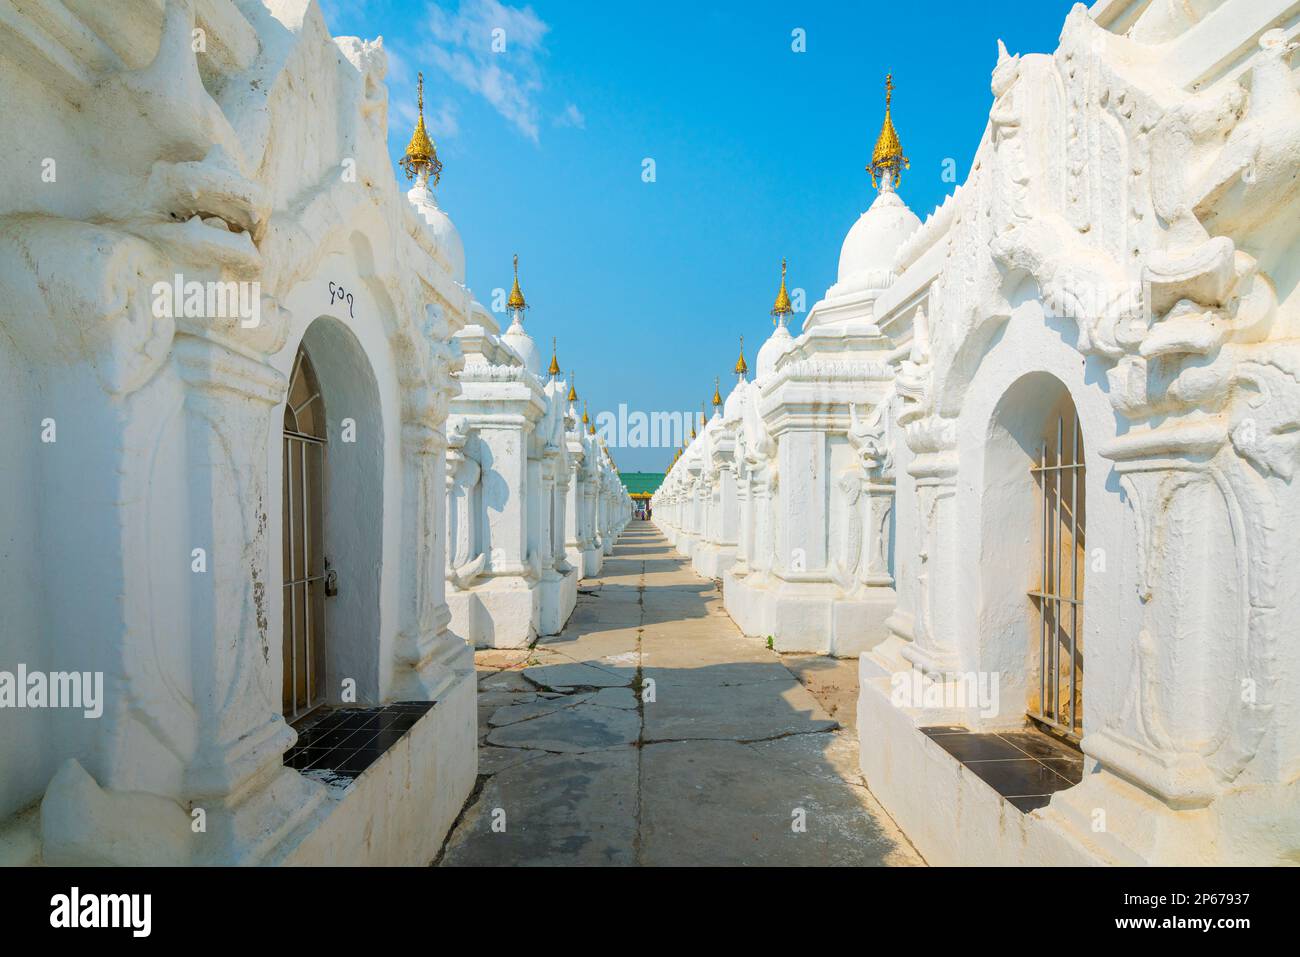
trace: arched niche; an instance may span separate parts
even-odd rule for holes
[[[1000,718],[1009,723],[1023,713],[1076,741],[1082,730],[1082,697],[1087,648],[1084,638],[1084,584],[1087,566],[1087,501],[1084,462],[1086,439],[1068,388],[1048,372],[1030,372],[1016,379],[999,398],[988,421],[980,483],[979,641],[981,669],[999,674]]]
[[[378,702],[380,698],[381,575],[383,546],[384,438],[380,394],[373,368],[356,336],[338,320],[324,315],[309,325],[300,343],[293,369],[300,370],[305,356],[311,380],[298,373],[291,377],[290,403],[286,403],[282,476],[281,547],[284,558],[284,674],[282,684],[287,690],[294,680],[291,647],[303,647],[289,638],[298,632],[309,608],[319,629],[318,680],[309,705]],[[299,435],[319,439],[319,475],[289,461],[290,449],[310,459],[313,446],[289,440],[288,431],[296,424]],[[313,501],[319,516],[309,529],[302,530],[301,512],[295,519],[290,502]],[[311,579],[294,597],[290,582]],[[296,519],[299,538],[292,538]],[[312,540],[305,549],[301,539]]]

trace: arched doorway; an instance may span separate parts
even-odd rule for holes
[[[1086,517],[1083,442],[1077,412],[1068,394],[1063,392],[1048,417],[1040,440],[1034,473],[1040,524],[1038,548],[1040,574],[1037,587],[1030,592],[1038,641],[1030,656],[1036,661],[1037,682],[1030,681],[1028,710],[1029,718],[1077,742],[1082,732],[1083,654],[1082,646],[1084,578],[1086,563]]]
[[[284,607],[283,626],[283,714],[291,723],[324,702],[325,648],[325,588],[327,571],[324,554],[324,484],[327,429],[324,400],[315,368],[305,346],[299,346],[291,372],[283,423],[283,498],[282,503]]]
[[[354,332],[332,316],[321,316],[308,325],[288,369],[289,385],[284,408],[281,438],[282,514],[283,716],[293,724],[321,706],[377,704],[382,696],[382,665],[386,661],[381,603],[385,566],[385,476],[392,474],[385,460],[385,424],[378,381],[369,355]]]
[[[978,494],[981,552],[989,558],[978,565],[980,669],[1000,677],[999,714],[1003,721],[1023,721],[1022,714],[1043,730],[1076,743],[1082,738],[1084,649],[1084,593],[1086,560],[1085,457],[1084,431],[1071,396],[1061,380],[1045,371],[1023,375],[1005,390],[992,412],[983,453],[983,482]]]

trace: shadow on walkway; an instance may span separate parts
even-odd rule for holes
[[[650,523],[632,522],[596,580],[584,581],[577,608],[564,632],[525,651],[480,653],[480,781],[437,862],[443,865],[881,865],[922,863],[867,790],[857,769],[857,741],[795,675],[844,675],[847,663],[804,656],[790,666],[756,639],[743,637],[723,609],[719,590],[698,578]],[[845,691],[829,707],[842,715],[851,710]]]

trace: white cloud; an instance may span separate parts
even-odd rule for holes
[[[415,81],[415,73],[411,69],[405,56],[399,52],[395,45],[382,38],[387,62],[385,81],[391,86],[404,86]]]
[[[507,120],[535,143],[539,138],[540,110],[536,99],[543,87],[540,59],[545,56],[544,39],[550,28],[529,6],[512,7],[495,0],[459,0],[455,13],[432,2],[426,9],[425,25],[427,44],[417,52],[421,61],[433,64],[445,77],[484,98]]]
[[[394,45],[385,43],[385,49],[388,60],[386,80],[389,87],[390,125],[401,131],[413,130],[417,117],[417,104],[416,89],[417,71],[411,68],[405,54],[399,53]],[[426,76],[425,97],[425,109],[426,127],[436,143],[456,136],[459,132],[459,117],[455,102],[448,96],[436,96]]]
[[[556,118],[555,122],[557,126],[566,127],[573,127],[579,129],[585,129],[585,117],[579,108],[574,103],[568,103],[561,114]]]
[[[455,137],[459,132],[459,116],[454,102],[445,98],[432,108],[426,101],[426,124],[429,131],[436,141]]]

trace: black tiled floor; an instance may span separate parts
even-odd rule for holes
[[[306,748],[295,747],[285,754],[284,765],[297,770],[303,770],[307,769],[330,753],[330,749]]]
[[[313,727],[300,735],[298,745],[304,747],[321,748],[328,749],[340,746],[358,734],[355,730],[332,725],[328,727]]]
[[[1032,757],[1039,759],[1073,759],[1082,760],[1081,753],[1044,733],[1032,731],[1018,731],[1016,732],[999,732],[998,736],[1011,743]]]
[[[1034,729],[994,733],[981,733],[954,726],[934,726],[919,729],[938,745],[987,783],[1019,810],[1026,813],[1049,803],[1051,794],[1068,788],[1082,781],[1083,755],[1062,742]]]
[[[433,706],[433,702],[401,702],[374,708],[338,708],[314,713],[299,730],[299,742],[284,755],[284,766],[301,771],[320,771],[347,778],[356,778],[398,741]]]
[[[409,727],[397,728],[389,728],[379,731],[373,739],[369,742],[367,746],[372,748],[376,748],[382,752],[386,750],[394,744],[405,734]]]
[[[1050,794],[1070,786],[1069,782],[1036,760],[1027,757],[1019,759],[963,762],[969,769],[1005,797],[1018,797]]]
[[[1067,780],[1072,785],[1081,783],[1083,775],[1083,769],[1082,760],[1040,759],[1042,763]]]
[[[933,737],[946,734],[956,733],[969,734],[969,730],[963,727],[957,726],[932,726],[928,727],[923,727],[919,729],[922,733],[928,736]]]
[[[975,761],[1025,758],[1025,752],[995,734],[977,734],[968,732],[964,734],[947,734],[934,737],[934,742],[964,764]]]

